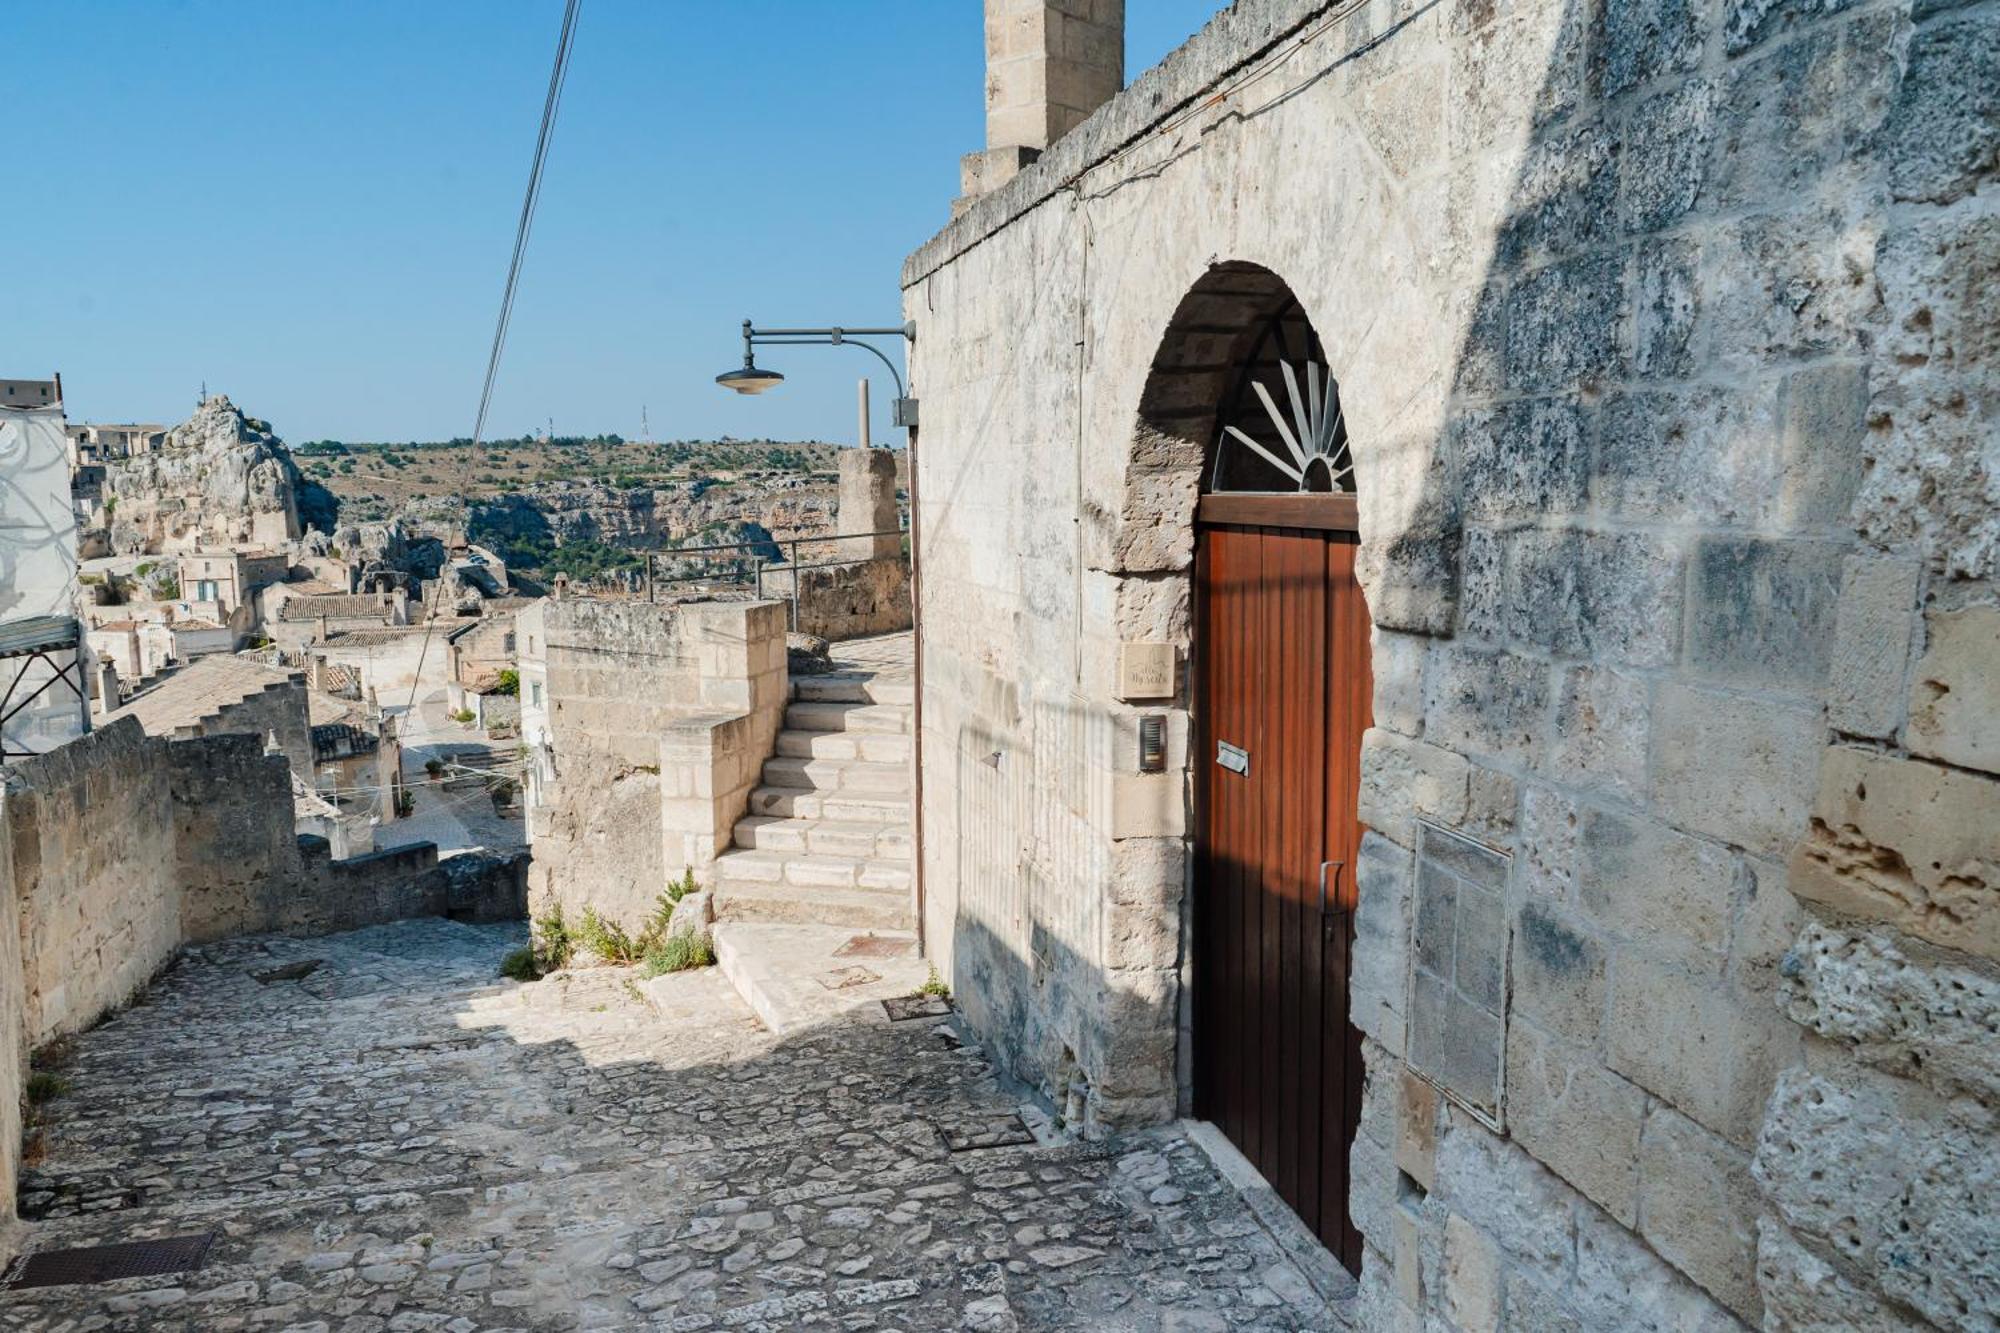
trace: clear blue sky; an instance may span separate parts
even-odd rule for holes
[[[104,0],[9,9],[9,185],[0,215],[0,377],[62,373],[72,420],[181,420],[204,380],[291,439],[413,440],[469,434],[561,13],[560,0]],[[983,146],[981,18],[979,0],[587,0],[488,434],[516,434],[554,419],[558,433],[637,432],[645,403],[656,438],[734,436],[853,438],[853,380],[875,366],[878,442],[889,441],[881,366],[856,350],[783,349],[784,390],[751,400],[723,393],[711,377],[740,358],[739,323],[895,323],[900,260],[946,221],[960,154]],[[1129,0],[1128,77],[1157,61],[1222,7],[1221,0]]]

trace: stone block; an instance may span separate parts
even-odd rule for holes
[[[1869,350],[1865,329],[1875,296],[1871,274],[1876,239],[1872,229],[1845,229],[1845,214],[1817,204],[1802,212],[1751,216],[1718,228],[1705,245],[1708,336],[1718,367],[1755,374],[1783,361],[1822,357],[1860,357]],[[1784,456],[1776,453],[1771,460],[1783,464]]]
[[[1945,1096],[1967,1091],[1988,1102],[2000,1102],[2000,1045],[1992,1037],[2000,1028],[2000,983],[1985,973],[1948,961],[1911,956],[1884,931],[1861,932],[1816,921],[1807,924],[1785,960],[1779,998],[1788,1017],[1824,1038],[1846,1044],[1859,1061],[1925,1083]]]
[[[1377,627],[1434,635],[1448,633],[1453,625],[1458,592],[1462,517],[1447,451],[1431,436],[1411,435],[1383,442],[1371,461],[1362,463],[1361,525],[1370,535],[1357,556],[1357,574],[1366,591],[1372,620]]]
[[[1760,1202],[1746,1152],[1720,1140],[1670,1108],[1657,1105],[1646,1119],[1639,1157],[1640,1198],[1638,1231],[1662,1257],[1754,1327],[1762,1313],[1755,1283],[1756,1225]]]
[[[1399,1057],[1405,1049],[1404,1017],[1408,984],[1407,966],[1409,926],[1411,852],[1372,830],[1364,833],[1356,870],[1360,898],[1353,918],[1355,935],[1349,991],[1351,1019],[1355,1026]]]
[[[1990,959],[2000,958],[2000,856],[2000,783],[1973,773],[1838,745],[1826,750],[1810,833],[1791,860],[1789,886],[1797,897],[1861,919],[1882,921],[1915,937]]]
[[[1609,932],[1653,944],[1676,943],[1719,953],[1725,947],[1733,909],[1745,874],[1734,855],[1714,843],[1694,838],[1651,820],[1599,810],[1585,810],[1580,824],[1577,881],[1579,904]]]
[[[1851,1281],[1831,1263],[1804,1247],[1783,1225],[1768,1217],[1759,1220],[1757,1280],[1767,1328],[1780,1333],[1931,1333],[1932,1326],[1902,1312]]]
[[[1508,1030],[1507,1130],[1515,1141],[1626,1226],[1632,1226],[1637,1215],[1639,1151],[1648,1098],[1641,1090],[1603,1068],[1592,1050],[1566,1045],[1517,1019]]]
[[[1611,992],[1605,1035],[1608,1065],[1731,1142],[1746,1146],[1754,1139],[1763,1104],[1776,1073],[1797,1047],[1794,1032],[1775,1012],[1727,986],[1713,969],[1693,970],[1631,950],[1614,953],[1609,973]]]
[[[1993,1243],[1991,1199],[2000,1187],[2000,1155],[1992,1150],[1999,1127],[1993,1108],[1968,1098],[1941,1100],[1911,1083],[1849,1067],[1838,1078],[1801,1068],[1787,1071],[1776,1086],[1754,1160],[1754,1177],[1783,1222],[1800,1237],[1830,1250],[1854,1272],[1942,1329],[1971,1330],[1989,1322],[1994,1290],[2000,1290],[2000,1251]]]
[[[1522,532],[1510,544],[1505,579],[1505,627],[1508,638],[1564,656],[1611,664],[1659,666],[1672,662],[1678,645],[1682,567],[1681,556],[1671,540],[1649,535],[1557,530]]]
[[[1673,225],[1695,207],[1701,195],[1705,166],[1714,129],[1717,93],[1711,80],[1693,77],[1635,104],[1625,122],[1617,215],[1630,231],[1641,233],[1657,231]]]
[[[1607,100],[1662,76],[1692,69],[1699,62],[1704,38],[1703,9],[1686,0],[1631,0],[1604,7],[1597,49],[1596,84],[1601,96]]]
[[[1914,633],[1921,564],[1915,559],[1856,553],[1844,561],[1827,693],[1829,722],[1837,732],[1878,739],[1894,737],[1906,714],[1906,683],[1909,649]]]
[[[1468,810],[1463,829],[1468,835],[1503,849],[1512,849],[1519,806],[1519,783],[1511,774],[1475,764],[1470,771],[1468,789]]]
[[[1436,1187],[1431,1197],[1491,1236],[1506,1236],[1509,1266],[1558,1290],[1567,1285],[1575,1264],[1575,1192],[1518,1145],[1479,1126],[1462,1113],[1454,1115],[1437,1148]]]
[[[1610,128],[1593,117],[1566,125],[1546,126],[1525,144],[1507,194],[1507,212],[1494,243],[1494,267],[1503,269],[1516,268],[1533,259],[1569,255],[1607,240],[1616,224],[1616,201],[1621,165],[1617,139]]]
[[[1759,1000],[1776,995],[1779,969],[1805,921],[1805,912],[1787,887],[1784,866],[1745,857],[1730,945],[1729,976],[1740,989]]]
[[[1434,1188],[1436,1145],[1439,1105],[1437,1092],[1430,1084],[1405,1069],[1399,1075],[1394,1158],[1397,1168],[1427,1191]]]
[[[1562,391],[1609,376],[1622,363],[1627,309],[1621,257],[1615,254],[1595,254],[1551,264],[1517,283],[1507,297],[1506,377],[1510,386],[1521,391]]]
[[[1888,165],[1890,189],[1897,199],[1946,203],[1969,194],[1992,177],[2000,147],[2000,24],[1989,11],[1927,26],[1910,37],[1904,71],[1875,146]]]
[[[1576,834],[1580,818],[1575,801],[1550,788],[1530,785],[1521,795],[1521,822],[1515,878],[1517,891],[1525,898],[1553,904],[1566,903],[1571,899],[1574,876]]]
[[[1371,635],[1370,666],[1373,683],[1372,716],[1375,725],[1410,736],[1420,736],[1423,722],[1423,686],[1424,664],[1430,640],[1423,636],[1386,631],[1377,625]]]
[[[1586,1208],[1577,1210],[1575,1279],[1568,1290],[1568,1300],[1589,1330],[1604,1330],[1633,1328],[1634,1312],[1644,1312],[1641,1326],[1661,1330],[1689,1330],[1693,1333],[1736,1333],[1743,1325],[1710,1297],[1659,1257],[1645,1242],[1601,1211]]]
[[[1713,145],[1706,171],[1706,199],[1713,205],[1731,209],[1764,201],[1784,203],[1809,195],[1814,182],[1881,121],[1896,76],[1888,33],[1877,27],[1825,25],[1751,58],[1732,62],[1721,83]]]
[[[1457,608],[1456,635],[1463,640],[1498,640],[1506,635],[1505,539],[1501,533],[1489,528],[1467,526],[1462,535],[1460,586]]]
[[[1694,341],[1701,304],[1699,276],[1700,250],[1698,243],[1688,238],[1645,243],[1635,248],[1632,260],[1632,276],[1634,332],[1632,367],[1637,376],[1654,380],[1687,376],[1695,365]]]
[[[1818,709],[1785,705],[1667,683],[1656,690],[1650,747],[1653,767],[1651,788],[1655,804],[1670,823],[1764,854],[1785,857],[1804,830],[1825,730]]]
[[[1524,1275],[1511,1271],[1507,1274],[1505,1295],[1509,1329],[1538,1333],[1587,1333],[1579,1317],[1552,1291]]]
[[[1462,752],[1489,756],[1527,767],[1538,759],[1545,733],[1549,684],[1547,666],[1538,660],[1503,651],[1471,649],[1445,643],[1433,651],[1426,686],[1425,733],[1430,742]]]
[[[1462,511],[1469,522],[1490,523],[1516,522],[1575,512],[1581,507],[1586,495],[1586,452],[1580,408],[1573,398],[1559,397],[1514,402],[1461,413],[1452,426],[1463,489]]]
[[[1576,786],[1612,792],[1629,801],[1642,798],[1646,779],[1646,749],[1649,714],[1648,686],[1644,680],[1609,668],[1580,666],[1563,669],[1557,677],[1550,746],[1545,771],[1551,776]]]
[[[1602,1024],[1605,989],[1605,956],[1602,944],[1576,920],[1557,909],[1532,901],[1521,904],[1516,918],[1512,962],[1512,1009],[1516,1015],[1528,1018],[1550,1031],[1585,1049],[1596,1050]]]
[[[1816,692],[1826,679],[1838,601],[1841,549],[1833,544],[1711,536],[1696,541],[1690,562],[1685,659],[1694,673],[1708,680],[1799,693]]]
[[[1854,509],[1854,526],[1866,542],[1903,553],[1926,552],[1932,566],[1950,578],[1991,579],[2000,574],[2000,526],[1992,523],[1994,466],[1985,443],[1992,437],[1992,415],[1984,395],[1967,392],[1967,384],[2000,356],[2000,326],[1991,313],[1992,292],[2000,285],[2000,217],[1979,210],[1953,209],[1931,217],[1919,212],[1884,235],[1877,249],[1875,273],[1883,308],[1872,387],[1868,467]]]
[[[1782,470],[1777,519],[1787,528],[1844,528],[1863,473],[1868,406],[1868,373],[1865,363],[1849,362],[1815,366],[1789,375],[1781,385],[1779,407]]]
[[[1407,846],[1415,843],[1414,817],[1420,815],[1448,825],[1460,823],[1466,814],[1470,765],[1463,757],[1439,746],[1373,727],[1364,734],[1359,811],[1361,822]]]
[[[1501,1314],[1502,1284],[1501,1260],[1496,1242],[1461,1217],[1453,1214],[1446,1220],[1441,1308],[1462,1333],[1499,1333]]]
[[[1421,1310],[1424,1306],[1419,1230],[1419,1220],[1414,1211],[1399,1205],[1392,1217],[1393,1269],[1395,1295],[1398,1302],[1411,1311]]]
[[[1977,605],[1953,611],[1931,611],[1925,619],[1927,646],[1916,668],[1909,701],[1907,744],[1913,752],[1962,767],[2000,774],[2000,607]]]
[[[1609,513],[1634,520],[1711,525],[1757,523],[1772,509],[1779,460],[1769,441],[1775,430],[1775,395],[1757,389],[1692,388],[1610,394],[1599,410],[1593,489],[1594,500]]]

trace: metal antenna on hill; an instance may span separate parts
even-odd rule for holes
[[[653,443],[648,422],[646,405],[642,404],[642,426],[641,439],[643,443],[649,445]]]
[[[484,425],[490,406],[492,391],[503,352],[523,259],[541,190],[544,169],[572,53],[580,0],[566,0],[565,8],[529,174],[479,402],[472,444],[475,449],[482,443]],[[421,673],[435,621],[436,606],[443,594],[447,564],[441,564],[431,607],[425,612],[425,631],[409,698],[408,711],[413,712]]]

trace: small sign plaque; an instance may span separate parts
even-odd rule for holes
[[[1120,698],[1128,700],[1173,698],[1176,692],[1175,668],[1176,664],[1176,651],[1173,643],[1152,641],[1126,641],[1119,644],[1118,693]]]
[[[1247,751],[1226,741],[1218,741],[1216,763],[1230,771],[1247,776],[1250,764],[1250,757]]]

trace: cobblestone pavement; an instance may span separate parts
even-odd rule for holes
[[[1013,1143],[953,1152],[946,1141],[1006,1128],[1017,1104],[945,1020],[830,1028],[779,1043],[760,1029],[714,969],[672,977],[643,993],[616,969],[568,974],[523,987],[496,979],[495,966],[520,930],[425,920],[319,940],[244,939],[193,951],[135,1007],[80,1039],[21,1195],[33,1250],[218,1231],[206,1265],[190,1274],[0,1293],[0,1329],[290,1330],[294,1333],[595,1329],[1325,1329],[1333,1316],[1199,1149],[1171,1129],[1112,1144]],[[318,959],[310,975],[259,981],[255,974]]]

